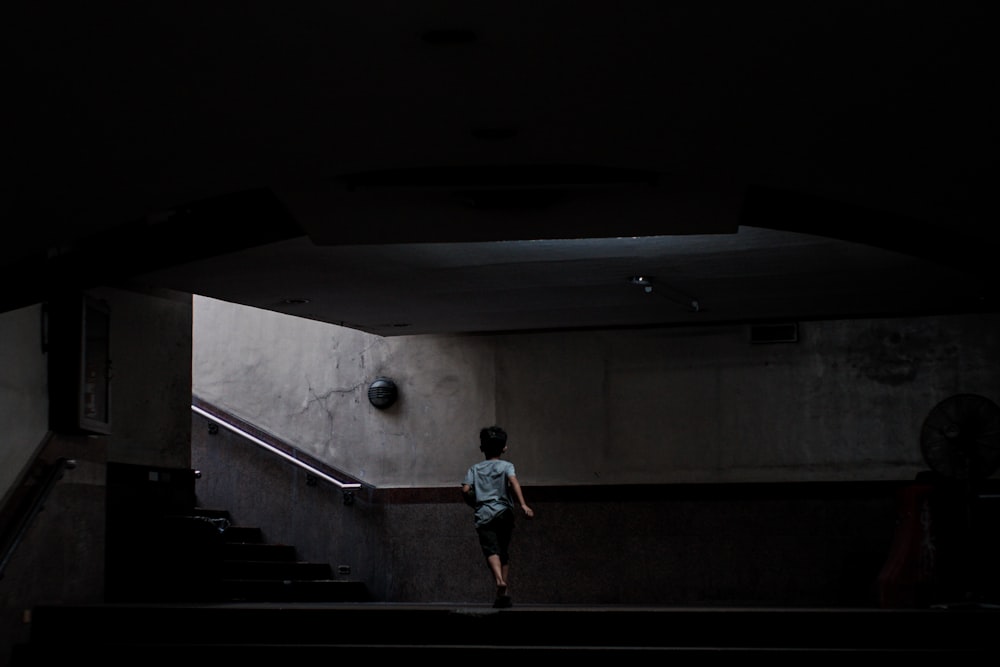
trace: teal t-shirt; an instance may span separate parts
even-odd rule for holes
[[[466,473],[463,483],[471,486],[475,495],[475,507],[474,520],[476,525],[483,525],[489,522],[504,510],[513,509],[514,505],[509,490],[508,477],[515,476],[515,467],[511,462],[500,459],[482,461],[471,466]]]

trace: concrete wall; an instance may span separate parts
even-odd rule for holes
[[[43,349],[43,323],[41,306],[37,305],[5,313],[0,313],[0,422],[0,500],[9,491],[28,461],[45,439],[48,429],[47,361]]]
[[[518,521],[511,588],[520,603],[878,606],[880,575],[893,550],[897,528],[907,512],[900,495],[927,466],[919,446],[922,421],[938,402],[957,393],[976,393],[998,400],[999,316],[976,316],[800,322],[798,343],[751,345],[748,326],[464,337],[424,336],[383,339],[331,326],[196,297],[194,307],[194,393],[208,402],[369,485],[349,507],[333,484],[310,484],[310,476],[223,429],[213,433],[202,416],[193,416],[192,461],[204,475],[197,485],[200,503],[229,509],[237,523],[260,526],[271,541],[296,545],[303,559],[348,566],[379,601],[487,603],[492,592],[469,515],[456,490],[466,466],[479,459],[477,429],[497,421],[510,431],[510,452],[536,519]],[[380,374],[393,378],[401,389],[400,402],[381,412],[367,402],[367,387]],[[941,599],[963,594],[948,582],[932,592]],[[895,595],[915,599],[919,592],[904,583]]]
[[[108,461],[183,468],[190,466],[190,422],[178,417],[190,410],[191,381],[192,313],[191,297],[174,295],[155,296],[124,290],[103,289],[92,290],[92,294],[107,301],[111,305],[112,405],[112,433],[107,437]]]
[[[423,486],[455,483],[455,470],[466,467],[471,455],[478,455],[478,428],[495,420],[495,345],[490,338],[432,337],[382,338],[339,327],[196,296],[194,311],[193,393],[368,483],[396,486]],[[376,410],[367,400],[368,385],[380,375],[390,376],[402,388],[398,403],[385,411]]]
[[[152,296],[118,289],[102,288],[88,291],[90,295],[109,304],[111,308],[112,408],[112,433],[100,438],[111,460],[167,466],[190,466],[190,423],[177,415],[186,415],[190,408],[191,380],[191,298],[187,296]],[[0,421],[0,497],[8,493],[27,463],[49,437],[48,361],[44,343],[46,334],[43,306],[39,304],[0,315]]]
[[[77,466],[65,471],[8,563],[0,582],[0,666],[5,665],[12,644],[25,639],[30,629],[30,611],[33,605],[103,601],[105,576],[106,465],[109,460],[179,467],[190,466],[191,298],[185,296],[168,298],[109,288],[92,290],[90,294],[109,303],[111,315],[112,397],[112,434],[92,436],[49,432],[47,358],[42,349],[41,305],[0,315],[0,427],[0,453],[5,497],[16,493],[9,483],[25,475],[26,467],[35,455],[49,461],[62,457],[74,459]]]
[[[519,604],[607,604],[868,607],[879,606],[878,578],[890,555],[899,514],[898,493],[905,483],[882,482],[798,483],[526,486],[526,492],[537,517],[518,520],[512,554],[511,589]],[[337,578],[364,581],[375,601],[482,605],[491,602],[493,591],[475,535],[470,509],[460,500],[455,487],[359,490],[349,505],[341,491],[225,428],[211,429],[212,422],[199,414],[192,415],[192,455],[202,476],[195,485],[200,506],[228,509],[235,524],[261,527],[268,542],[295,545],[300,559],[350,568]]]
[[[201,298],[195,298],[193,393],[358,479],[380,487],[453,487],[478,454],[478,428],[500,422],[510,434],[508,459],[514,461],[523,485],[557,485],[909,480],[926,467],[918,441],[923,420],[937,403],[957,393],[976,393],[1000,401],[1000,337],[996,337],[1000,315],[801,322],[798,343],[750,344],[748,326],[485,336],[417,336],[384,339],[333,326]],[[367,400],[368,385],[379,375],[391,377],[400,388],[400,401],[387,410],[376,410]]]

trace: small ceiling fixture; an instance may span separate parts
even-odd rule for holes
[[[675,303],[685,306],[692,312],[698,312],[702,309],[700,303],[697,298],[683,293],[678,290],[667,285],[660,284],[661,289],[656,293],[660,296]],[[652,277],[647,275],[634,275],[627,278],[630,283],[641,288],[647,294],[652,294],[654,290]]]
[[[634,285],[642,287],[644,292],[651,293],[653,290],[651,276],[636,275],[629,277],[629,282]]]

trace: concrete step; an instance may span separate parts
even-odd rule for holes
[[[259,527],[234,525],[227,510],[208,508],[191,508],[139,522],[131,532],[132,540],[120,542],[116,548],[115,569],[117,577],[111,602],[154,603],[158,602],[185,603],[244,601],[296,601],[317,602],[368,601],[367,587],[361,582],[336,579],[330,563],[301,561],[294,545],[269,543]]]
[[[63,659],[140,659],[149,655],[184,659],[186,664],[213,664],[223,656],[229,659],[326,657],[382,659],[459,658],[482,660],[588,658],[626,660],[631,664],[661,664],[664,659],[676,664],[703,664],[705,660],[745,664],[748,658],[766,658],[769,664],[798,664],[816,658],[948,659],[979,660],[994,655],[993,634],[1000,621],[999,609],[777,609],[521,606],[498,610],[484,605],[417,605],[345,602],[336,604],[122,605],[85,605],[37,606],[33,611],[29,643],[18,648],[14,667],[32,667]]]
[[[224,579],[263,580],[330,580],[334,578],[332,566],[328,563],[318,563],[302,561],[264,560],[224,560],[221,564],[221,575]]]
[[[298,580],[294,579],[225,579],[221,581],[220,588],[221,598],[231,602],[369,602],[371,596],[364,582],[344,580],[320,579]]]

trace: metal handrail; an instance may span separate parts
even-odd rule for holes
[[[275,454],[276,454],[302,468],[311,474],[327,481],[344,490],[363,488],[362,484],[345,482],[332,477],[303,461],[292,456],[248,432],[240,428],[195,405],[191,405],[192,410],[219,425],[235,433],[241,437],[245,438]]]
[[[12,522],[13,528],[3,547],[2,558],[0,558],[0,578],[2,578],[6,567],[35,517],[42,509],[58,480],[62,478],[64,470],[76,468],[76,460],[61,457],[51,465],[37,490],[32,494],[27,502],[27,507],[19,512]]]

